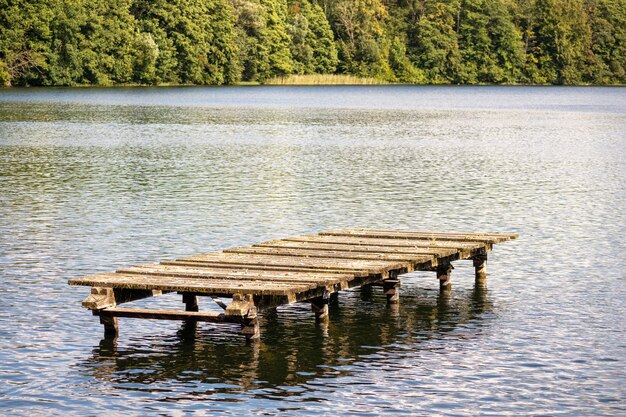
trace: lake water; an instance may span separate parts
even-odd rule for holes
[[[381,86],[377,87],[274,87],[103,89],[21,89],[0,90],[0,415],[182,415],[195,411],[206,414],[419,415],[548,415],[581,416],[626,414],[626,214],[626,88],[438,87]],[[236,327],[201,324],[195,330],[174,322],[121,319],[117,342],[102,340],[102,326],[79,304],[90,289],[67,286],[67,279],[138,263],[145,263],[331,228],[358,227],[518,232],[519,240],[498,245],[490,255],[488,290],[475,289],[470,261],[456,263],[451,297],[441,297],[433,273],[413,273],[404,278],[399,309],[388,308],[381,290],[341,292],[328,326],[317,326],[308,304],[295,304],[262,317],[260,343],[247,346]],[[137,305],[182,309],[180,297],[172,293]],[[214,308],[204,298],[200,308]]]

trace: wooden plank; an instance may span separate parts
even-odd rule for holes
[[[471,233],[457,232],[429,232],[388,230],[380,229],[338,229],[320,232],[319,235],[346,236],[369,237],[379,238],[402,239],[409,239],[422,238],[436,240],[471,241],[491,243],[497,243],[508,240],[517,238],[516,234]]]
[[[207,285],[213,285],[223,283],[232,286],[240,287],[251,285],[259,285],[268,288],[290,288],[295,287],[310,288],[314,287],[318,284],[314,282],[300,282],[296,283],[290,282],[277,282],[250,278],[237,280],[233,280],[228,278],[180,277],[156,275],[147,273],[143,274],[129,274],[123,273],[110,272],[97,274],[71,281],[81,281],[81,284],[72,283],[75,285],[86,285],[83,281],[87,281],[95,279],[111,279],[119,281],[123,280],[140,282],[147,280],[176,283],[192,282],[203,283]],[[117,288],[123,288],[118,286]]]
[[[506,240],[515,239],[520,235],[513,233],[485,232],[471,232],[457,231],[451,232],[416,230],[383,229],[372,228],[350,228],[346,229],[333,229],[320,232],[319,234],[335,234],[338,232],[342,233],[347,232],[369,232],[384,233],[390,235],[397,235],[395,234],[403,235],[405,234],[419,236],[447,236],[451,237],[462,236],[491,237],[502,238]]]
[[[366,269],[345,269],[323,268],[312,266],[302,267],[304,266],[289,266],[271,265],[273,266],[235,263],[225,263],[205,261],[199,261],[193,260],[189,261],[177,260],[161,261],[160,265],[169,265],[188,266],[226,271],[231,270],[262,271],[270,273],[277,272],[286,272],[293,273],[297,272],[314,273],[322,272],[325,274],[348,274],[360,277],[367,276],[371,273]]]
[[[171,291],[212,294],[242,294],[275,295],[288,295],[318,287],[318,284],[283,283],[254,280],[247,281],[239,280],[223,280],[200,278],[188,278],[168,277],[152,275],[121,274],[115,273],[103,273],[69,281],[69,285],[82,285],[100,287],[135,289],[154,289],[166,291]]]
[[[287,237],[282,241],[307,242],[315,242],[331,244],[353,246],[351,245],[374,246],[396,247],[409,248],[426,248],[437,249],[442,248],[464,250],[468,251],[473,249],[486,248],[491,249],[490,244],[482,242],[465,242],[457,241],[435,240],[426,238],[412,239],[400,239],[378,238],[351,236],[313,235],[303,235],[299,236]]]
[[[305,250],[290,248],[283,248],[261,247],[249,246],[251,247],[238,247],[225,250],[226,253],[236,253],[300,257],[309,258],[319,258],[331,260],[334,262],[339,259],[348,259],[365,260],[406,262],[419,263],[427,263],[434,259],[432,255],[393,254],[385,253],[376,253],[345,251],[317,250]]]
[[[215,276],[227,275],[228,276],[257,276],[261,278],[265,277],[269,278],[274,277],[280,277],[298,279],[304,279],[308,278],[313,279],[325,278],[334,279],[340,279],[352,277],[352,273],[329,273],[323,270],[304,271],[276,270],[260,270],[244,268],[239,269],[214,267],[210,266],[204,266],[199,262],[190,262],[183,265],[173,264],[169,264],[165,261],[158,264],[145,264],[133,265],[132,268],[156,268],[168,271],[194,271],[211,274],[215,274]]]
[[[253,254],[227,253],[222,252],[218,253],[210,253],[177,259],[184,261],[207,261],[225,264],[234,263],[241,264],[271,266],[315,267],[321,269],[344,269],[365,270],[371,273],[380,273],[395,269],[402,269],[408,266],[406,262],[390,261],[392,262],[380,261],[340,259],[306,258],[302,257],[288,256]]]
[[[432,230],[417,230],[387,229],[383,229],[368,227],[356,227],[358,228],[340,229],[332,229],[335,230],[350,230],[365,231],[386,232],[384,233],[392,232],[418,234],[437,235],[446,236],[465,235],[488,236],[499,237],[507,239],[516,239],[520,236],[516,233],[504,232],[487,232],[477,231],[471,232],[465,231],[443,232],[439,230],[436,231]]]
[[[320,285],[332,285],[347,280],[352,279],[354,275],[346,274],[336,274],[285,272],[268,273],[263,271],[257,271],[221,270],[217,272],[213,270],[207,270],[200,267],[186,266],[178,266],[155,264],[145,264],[117,270],[118,273],[147,275],[157,275],[177,277],[206,278],[214,279],[247,280],[253,279],[255,280],[276,282],[313,283]]]
[[[223,313],[209,312],[184,311],[166,310],[155,310],[131,308],[107,308],[98,312],[98,315],[108,317],[118,317],[148,319],[173,320],[196,321],[219,323],[229,322],[232,323],[240,323],[242,317],[230,316]]]
[[[252,245],[256,247],[285,248],[290,248],[304,250],[329,250],[341,252],[359,252],[389,254],[401,254],[420,255],[449,256],[459,251],[455,248],[442,247],[436,248],[427,247],[399,246],[395,247],[391,246],[362,245],[356,244],[340,244],[310,241],[301,241],[275,240]]]

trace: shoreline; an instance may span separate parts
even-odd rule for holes
[[[454,87],[462,88],[479,87],[508,87],[512,88],[521,87],[554,88],[586,88],[590,87],[605,88],[625,88],[626,84],[439,84],[380,83],[372,84],[344,83],[320,83],[318,84],[306,83],[281,84],[250,82],[243,83],[214,85],[208,84],[159,84],[155,85],[137,84],[125,84],[103,85],[92,84],[76,85],[32,86],[6,86],[0,87],[0,92],[7,91],[38,89],[119,89],[127,88],[130,89],[154,89],[177,88],[227,88],[250,87],[334,87],[338,86],[347,87]]]
[[[292,74],[287,76],[271,78],[263,82],[255,81],[243,81],[231,84],[184,84],[166,83],[150,85],[146,84],[123,83],[119,84],[87,84],[65,85],[33,86],[0,86],[0,91],[4,91],[16,89],[23,89],[40,88],[44,89],[65,88],[85,89],[94,88],[100,89],[119,88],[135,88],[139,89],[150,88],[174,88],[197,87],[254,87],[269,86],[273,87],[280,86],[304,86],[308,87],[315,86],[323,87],[334,86],[409,86],[440,87],[625,87],[626,84],[546,84],[520,83],[482,83],[464,84],[442,83],[408,83],[394,82],[373,78],[369,78],[343,74]]]

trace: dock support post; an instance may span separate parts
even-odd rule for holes
[[[321,322],[327,320],[329,316],[329,299],[330,293],[326,292],[321,296],[311,299],[311,306],[312,310],[315,314],[316,321]]]
[[[473,263],[475,270],[475,283],[483,287],[486,283],[487,275],[487,253],[484,249],[472,257]]]
[[[372,300],[373,292],[372,284],[365,284],[360,287],[360,296],[361,300],[366,301],[370,301]]]
[[[386,296],[388,304],[395,304],[399,303],[399,294],[400,282],[397,278],[397,274],[390,273],[390,278],[383,281],[383,291]]]
[[[454,268],[450,263],[441,263],[437,268],[437,278],[439,281],[441,291],[447,291],[451,289],[451,273]]]
[[[118,333],[118,318],[116,317],[105,315],[100,315],[100,322],[104,327],[104,334],[105,338],[117,337]]]
[[[332,292],[329,297],[329,309],[331,305],[334,308],[338,308],[339,304],[339,292],[337,291],[333,292]]]
[[[242,323],[241,334],[243,334],[248,342],[257,341],[260,337],[260,329],[258,321],[258,317],[248,317],[243,319]]]
[[[183,303],[185,303],[185,311],[195,311],[195,312],[199,311],[198,301],[198,297],[195,294],[191,293],[183,293],[182,295]]]
[[[260,339],[260,329],[257,314],[257,309],[254,303],[253,295],[249,294],[234,294],[232,302],[229,304],[225,310],[225,314],[231,316],[241,317],[241,333],[245,336],[247,341],[254,341]]]

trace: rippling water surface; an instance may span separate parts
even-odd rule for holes
[[[534,88],[518,87],[391,87],[294,87],[4,90],[0,95],[0,415],[181,415],[192,411],[241,415],[291,413],[372,415],[396,412],[414,415],[624,415],[626,411],[626,293],[624,264],[626,260],[626,90],[622,88]],[[67,286],[66,279],[137,263],[148,262],[330,228],[357,226],[450,230],[512,231],[520,234],[519,240],[496,246],[490,257],[488,290],[474,288],[471,264],[457,262],[451,297],[440,296],[433,273],[413,273],[404,278],[399,308],[388,308],[379,289],[341,292],[327,327],[316,325],[307,304],[296,304],[265,315],[261,321],[262,341],[248,346],[234,327],[199,324],[195,330],[174,322],[122,319],[118,341],[101,340],[102,327],[80,304],[89,288]],[[137,304],[181,309],[178,295],[172,294]]]

